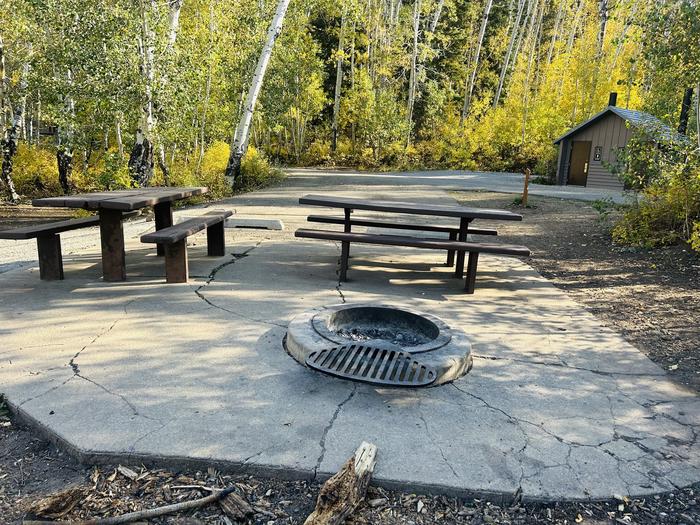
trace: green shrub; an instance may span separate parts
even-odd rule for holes
[[[676,166],[642,191],[638,203],[624,214],[622,218],[614,227],[612,232],[613,240],[618,243],[650,248],[672,244],[686,240],[692,240],[697,231],[695,225],[700,219],[700,166],[688,162]]]

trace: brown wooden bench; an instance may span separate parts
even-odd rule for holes
[[[436,239],[394,235],[381,235],[362,233],[321,230],[300,229],[295,232],[295,237],[337,241],[348,243],[355,242],[369,244],[387,245],[439,250],[453,250],[459,253],[469,253],[468,265],[466,273],[465,288],[466,293],[470,294],[474,293],[478,258],[480,253],[488,253],[517,256],[530,256],[530,250],[523,246],[486,243],[463,242],[454,240]],[[340,280],[344,282],[347,278],[348,260],[347,256],[341,256]],[[344,254],[349,253],[345,249]]]
[[[163,245],[165,249],[166,281],[170,283],[182,283],[188,281],[188,266],[186,238],[205,229],[207,230],[207,252],[209,256],[225,256],[225,242],[224,225],[225,219],[232,215],[232,211],[219,210],[209,212],[204,214],[142,236],[141,241],[145,243],[154,243]]]
[[[37,242],[39,264],[40,280],[60,280],[64,278],[60,233],[99,225],[99,216],[92,216],[85,218],[73,219],[23,227],[10,230],[0,231],[0,239],[24,240],[36,238]],[[122,214],[122,219],[135,215],[137,212]]]
[[[374,227],[378,228],[395,229],[411,231],[420,231],[448,233],[449,239],[455,241],[458,239],[459,227],[414,224],[376,220],[372,219],[350,218],[349,222],[350,226]],[[319,215],[311,215],[307,217],[307,221],[312,222],[343,225],[346,223],[343,217]],[[497,230],[493,229],[475,228],[470,227],[467,233],[475,235],[486,235],[493,236],[497,235]],[[455,252],[452,250],[448,250],[447,255],[446,266],[451,267],[454,265],[454,258]]]

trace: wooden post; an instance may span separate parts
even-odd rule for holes
[[[171,283],[186,283],[188,280],[188,266],[186,238],[174,243],[165,245],[166,282]]]
[[[212,225],[207,228],[207,246],[208,256],[225,256],[225,238],[224,219],[220,222]]]
[[[154,205],[155,226],[156,231],[168,227],[172,226],[173,222],[172,208],[170,202],[162,202]],[[157,255],[162,256],[166,253],[163,245],[159,244],[157,246]]]
[[[64,279],[60,238],[58,234],[44,236],[37,236],[37,243],[39,263],[40,279],[45,280],[60,280]]]
[[[525,176],[524,183],[524,187],[522,197],[522,206],[527,208],[528,200],[529,182],[531,174],[531,170],[527,167],[524,171]]]
[[[122,212],[118,210],[100,208],[99,213],[102,256],[103,280],[110,282],[122,281],[126,280],[126,269],[124,243],[124,238],[122,224]]]

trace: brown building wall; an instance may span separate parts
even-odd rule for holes
[[[625,120],[614,114],[610,113],[597,122],[570,136],[563,143],[571,141],[591,141],[591,152],[589,162],[589,167],[586,186],[594,188],[617,189],[622,189],[623,185],[617,176],[609,171],[605,163],[615,163],[617,148],[624,148],[633,132],[626,125]],[[601,147],[601,160],[594,160],[596,148]],[[568,169],[568,166],[561,168]]]

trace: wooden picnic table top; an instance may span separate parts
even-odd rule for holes
[[[151,187],[145,188],[88,193],[35,199],[31,202],[33,206],[80,208],[91,210],[108,209],[126,211],[130,211],[162,203],[175,201],[202,194],[209,190],[205,187]]]
[[[468,207],[457,205],[447,205],[394,201],[362,199],[317,195],[305,195],[299,199],[299,204],[339,208],[409,214],[465,218],[470,219],[482,219],[499,220],[522,221],[522,215],[505,210]]]

